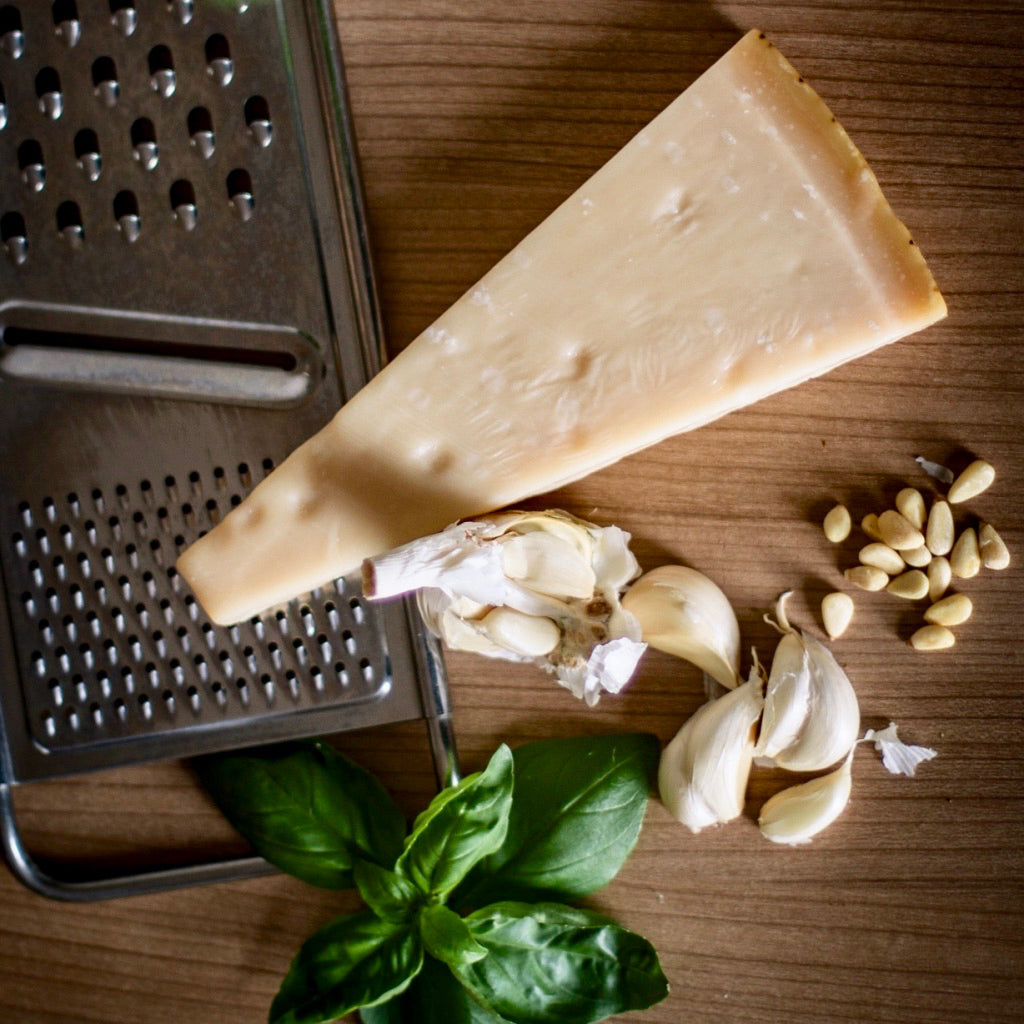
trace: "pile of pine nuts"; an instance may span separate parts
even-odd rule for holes
[[[896,495],[895,508],[868,514],[862,520],[859,527],[869,542],[859,550],[859,564],[844,571],[845,579],[862,590],[886,592],[911,601],[928,600],[923,623],[910,638],[911,647],[921,651],[948,649],[956,643],[952,628],[966,622],[974,608],[966,593],[946,594],[953,580],[974,578],[983,568],[1002,570],[1010,564],[1010,552],[994,527],[985,521],[956,530],[953,508],[979,495],[993,483],[996,471],[987,461],[973,460],[951,484],[945,498],[936,497],[928,510],[923,494],[915,487],[905,487]],[[822,599],[821,612],[824,628],[832,640],[844,634],[853,618],[854,602],[849,594],[836,590]],[[848,508],[839,503],[824,516],[823,529],[827,540],[842,544],[854,528]]]

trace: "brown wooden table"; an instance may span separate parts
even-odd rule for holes
[[[1019,1022],[1024,998],[1024,655],[1022,645],[1024,430],[1024,12],[1019,1],[797,0],[784,4],[736,2],[337,0],[386,322],[394,349],[409,341],[526,232],[749,28],[762,27],[824,96],[869,160],[893,205],[913,230],[950,305],[948,321],[824,377],[641,454],[541,501],[629,529],[644,566],[681,559],[711,574],[735,602],[746,640],[768,656],[774,637],[760,616],[781,590],[795,588],[794,619],[817,629],[816,604],[855,555],[854,541],[837,550],[824,541],[819,518],[834,500],[846,500],[857,515],[886,505],[904,482],[930,487],[912,459],[918,453],[957,464],[976,453],[999,468],[999,481],[973,508],[998,526],[1014,553],[1014,565],[963,584],[977,608],[952,651],[924,656],[905,643],[915,616],[895,597],[860,595],[854,627],[834,648],[859,691],[865,726],[897,721],[905,737],[940,751],[913,779],[890,778],[867,747],[856,756],[853,799],[841,820],[808,848],[779,848],[762,840],[752,819],[779,778],[757,771],[745,819],[693,837],[653,801],[637,851],[619,878],[591,902],[654,940],[672,984],[671,998],[635,1021],[756,1024],[891,1020],[933,1024]],[[278,877],[98,905],[62,905],[32,895],[0,875],[0,1019],[6,1024],[248,1024],[261,1020],[300,939],[354,901]],[[157,765],[29,788],[18,795],[29,841],[46,853],[119,862],[146,855],[178,860],[192,848],[232,850],[235,840],[179,765]],[[654,653],[627,692],[589,711],[539,673],[462,656],[449,658],[459,745],[466,770],[478,769],[498,742],[623,729],[653,731],[666,742],[703,697],[693,668]],[[411,815],[432,791],[420,729],[405,726],[343,739],[340,746],[380,773]]]

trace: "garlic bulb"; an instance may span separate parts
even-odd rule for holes
[[[767,619],[783,633],[773,659],[768,680],[761,728],[755,752],[755,756],[772,760],[780,767],[794,771],[817,771],[828,767],[847,754],[857,740],[859,729],[859,704],[852,684],[829,650],[813,637],[801,633],[791,626],[785,614],[786,592],[776,602],[775,620]]]
[[[852,789],[852,761],[854,749],[852,746],[841,765],[829,773],[783,790],[771,797],[762,807],[758,820],[759,828],[765,837],[776,843],[794,845],[807,843],[840,815],[847,805]]]
[[[754,751],[754,734],[763,706],[763,681],[754,667],[747,682],[700,707],[685,723],[663,752],[659,765],[658,786],[661,800],[674,817],[695,833],[707,827],[732,820],[741,814]]]
[[[740,633],[737,618],[728,599],[716,584],[697,570],[682,565],[665,565],[648,572],[630,586],[622,600],[623,607],[639,621],[642,639],[650,646],[693,663],[725,687],[731,689],[739,683]]]
[[[631,677],[645,648],[635,617],[621,606],[620,594],[629,581],[639,574],[639,567],[629,548],[629,535],[616,527],[599,527],[561,511],[502,513],[452,525],[444,530],[368,560],[363,567],[364,594],[374,600],[415,592],[426,626],[454,650],[464,650],[499,659],[535,664],[556,675],[559,682],[593,707],[602,691],[618,693]]]

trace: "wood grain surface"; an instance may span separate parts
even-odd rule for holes
[[[757,769],[746,814],[728,826],[692,837],[653,800],[637,850],[617,880],[589,902],[655,942],[673,989],[667,1002],[627,1019],[661,1024],[760,1024],[896,1020],[921,1024],[1010,1024],[1024,1019],[1024,679],[1021,494],[1024,483],[1024,10],[1019,2],[878,0],[707,3],[610,0],[337,0],[385,320],[393,350],[410,340],[750,27],[763,28],[827,101],[873,166],[892,205],[912,229],[950,306],[949,320],[918,335],[537,500],[628,529],[644,567],[682,560],[714,576],[736,606],[746,643],[768,657],[775,639],[761,616],[780,591],[793,588],[793,619],[819,632],[816,604],[856,557],[856,539],[836,548],[824,541],[819,518],[838,499],[859,515],[886,507],[903,483],[932,489],[912,458],[919,453],[958,467],[977,454],[999,468],[997,483],[970,510],[998,526],[1014,554],[1013,566],[963,583],[976,608],[953,650],[924,656],[906,644],[920,610],[885,595],[858,594],[855,624],[833,647],[859,692],[865,726],[897,721],[905,738],[940,751],[913,779],[890,777],[867,746],[855,755],[853,799],[839,822],[806,848],[778,848],[758,835],[755,813],[782,780]],[[301,939],[355,901],[280,877],[87,906],[52,903],[32,894],[0,875],[0,1020],[7,1024],[248,1024],[261,1020]],[[120,863],[139,857],[175,861],[194,848],[232,850],[237,843],[181,765],[133,768],[19,790],[18,803],[30,844],[47,855]],[[666,742],[703,699],[697,671],[655,652],[626,692],[589,710],[535,671],[456,655],[448,658],[458,741],[465,770],[478,769],[499,742],[627,729],[652,731]],[[341,737],[338,745],[381,774],[410,815],[423,808],[432,790],[422,733],[417,725]]]

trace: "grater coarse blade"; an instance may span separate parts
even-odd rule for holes
[[[456,774],[441,656],[409,605],[375,606],[363,601],[357,580],[342,580],[230,629],[212,625],[173,566],[179,552],[219,520],[279,461],[321,426],[380,366],[382,346],[341,64],[329,0],[210,0],[195,2],[79,0],[51,5],[23,0],[0,11],[0,498],[0,720],[0,788],[8,859],[23,881],[52,896],[88,898],[228,876],[229,867],[209,866],[135,884],[114,880],[64,884],[34,873],[10,814],[10,785],[157,758],[181,758],[222,749],[419,718],[426,721],[440,783]]]

